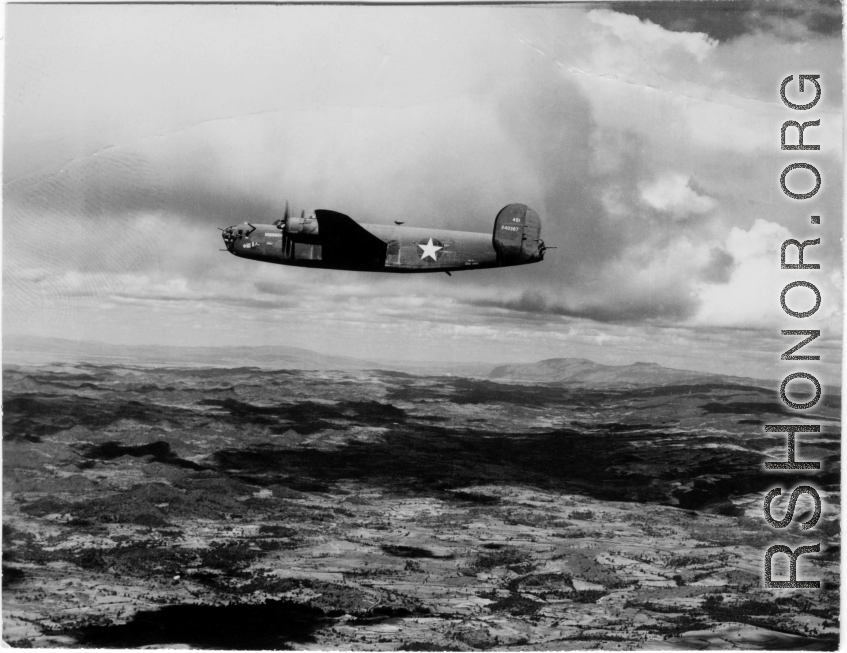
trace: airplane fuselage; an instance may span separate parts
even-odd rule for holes
[[[244,223],[224,230],[223,236],[228,252],[240,257],[279,264],[307,267],[388,272],[446,272],[527,264],[542,260],[545,248],[540,238],[540,222],[535,212],[522,205],[510,205],[498,214],[493,234],[407,226],[357,223],[346,215],[321,209],[309,216],[288,216],[272,224]]]
[[[385,225],[361,224],[365,228],[386,243],[386,253],[381,268],[387,272],[438,272],[499,266],[497,254],[493,246],[491,234],[408,227],[393,227]],[[325,267],[322,243],[294,242],[272,224],[254,224],[255,230],[235,242],[229,252],[241,257],[282,264],[309,267]]]

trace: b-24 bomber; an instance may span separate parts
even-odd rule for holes
[[[333,269],[403,273],[426,272],[442,272],[521,265],[542,261],[547,248],[540,237],[541,223],[538,213],[524,204],[508,204],[495,217],[493,233],[460,231],[407,226],[401,220],[389,225],[359,223],[348,216],[332,210],[319,209],[307,215],[303,210],[299,216],[290,213],[287,202],[283,218],[271,224],[245,223],[223,229],[222,235],[227,251],[239,257],[287,265]]]

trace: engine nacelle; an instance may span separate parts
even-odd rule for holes
[[[493,238],[493,245],[501,264],[511,264],[542,260],[545,248],[544,244],[540,237],[541,221],[537,212],[525,205],[516,203],[508,205],[497,214],[494,225]]]
[[[295,242],[312,242],[317,239],[319,232],[319,226],[315,214],[311,213],[307,216],[303,210],[299,216],[288,214],[274,224],[283,231],[286,236]]]

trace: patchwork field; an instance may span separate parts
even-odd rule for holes
[[[784,457],[785,435],[764,433],[763,424],[788,420],[773,388],[709,379],[665,385],[537,383],[366,370],[330,371],[140,367],[126,364],[7,365],[4,371],[3,639],[13,646],[127,647],[177,645],[206,648],[406,650],[715,648],[836,649],[839,631],[840,396],[828,395],[815,417],[823,432],[800,437],[797,458],[825,461],[815,477],[764,474],[762,460]],[[812,507],[801,498],[793,526],[777,532],[761,516],[762,496],[776,484],[789,489],[813,477],[827,508],[814,530],[801,532],[798,524]],[[799,577],[823,579],[822,590],[761,590],[764,550],[776,541],[795,546],[821,541],[822,553],[801,557]],[[784,556],[779,556],[775,575],[788,573]],[[788,501],[777,502],[773,514],[782,514]]]

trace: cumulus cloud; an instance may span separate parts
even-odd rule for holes
[[[678,218],[683,218],[693,214],[704,214],[715,208],[716,204],[714,200],[706,195],[698,193],[692,186],[690,177],[677,173],[668,173],[647,184],[643,184],[640,189],[641,197],[649,206]]]
[[[702,268],[701,279],[706,282],[714,284],[724,284],[729,281],[736,264],[735,256],[720,247],[714,247],[711,251],[711,255],[707,264]]]
[[[697,62],[702,62],[709,53],[717,47],[718,42],[704,33],[696,32],[680,32],[670,31],[647,20],[641,20],[637,17],[606,9],[595,9],[588,12],[588,19],[593,23],[604,26],[622,42],[629,44],[638,43],[656,53],[663,54],[670,50],[679,50],[693,57]]]
[[[789,283],[797,279],[797,271],[780,269],[780,252],[783,241],[793,238],[792,232],[782,225],[758,218],[750,229],[732,228],[729,233],[725,245],[727,254],[732,257],[734,264],[729,278],[724,285],[704,284],[698,290],[700,303],[694,322],[700,324],[748,328],[784,324],[791,319],[782,311],[779,300],[782,289]],[[825,300],[815,315],[815,323],[825,324],[836,333],[840,330],[840,310],[842,291],[840,271],[822,268],[822,272],[810,271],[803,278],[815,283]],[[800,289],[789,301],[797,302],[798,311],[813,307],[814,299],[811,292]],[[808,262],[819,260],[820,247],[806,248]]]

